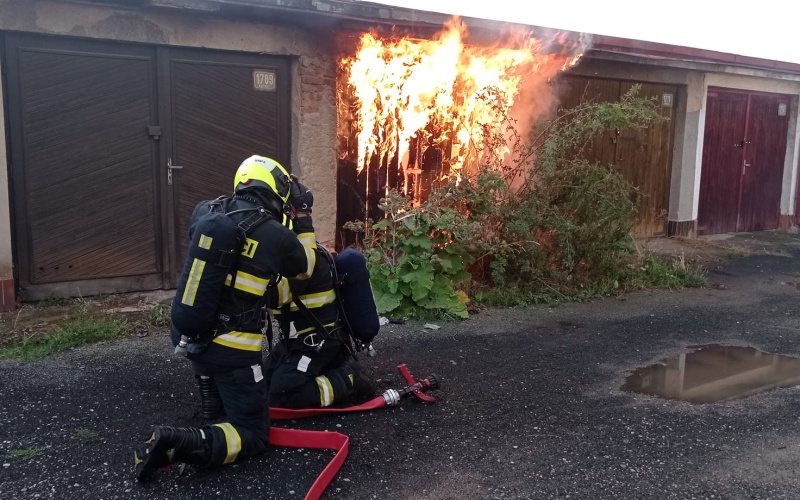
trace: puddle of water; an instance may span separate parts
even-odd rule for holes
[[[640,393],[699,404],[729,401],[746,397],[778,388],[800,386],[800,359],[783,355],[765,353],[749,347],[714,345],[693,346],[691,351],[672,358],[664,359],[655,364],[638,369],[629,376],[622,387],[623,391]]]

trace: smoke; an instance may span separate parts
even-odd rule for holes
[[[582,55],[591,48],[592,35],[583,33],[565,33],[557,30],[541,29],[534,33],[540,44],[542,54],[554,57],[555,64],[541,65],[537,69],[520,68],[520,71],[529,71],[522,76],[517,98],[509,113],[509,118],[517,135],[508,134],[506,138],[509,143],[523,148],[528,147],[533,140],[537,123],[544,119],[555,117],[559,103],[559,97],[554,80],[561,73],[578,63]],[[505,157],[506,163],[513,163],[517,160],[512,153]]]

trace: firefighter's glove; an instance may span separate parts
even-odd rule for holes
[[[304,185],[298,181],[296,177],[292,176],[291,190],[290,194],[289,201],[295,214],[299,212],[311,213],[314,200],[312,192]]]

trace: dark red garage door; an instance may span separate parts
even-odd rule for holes
[[[698,234],[710,234],[743,231],[759,231],[778,228],[783,174],[787,143],[789,98],[785,96],[724,90],[711,88],[708,93],[698,216]]]

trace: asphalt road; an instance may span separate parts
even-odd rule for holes
[[[323,498],[481,499],[510,498],[663,499],[717,498],[794,499],[800,497],[800,388],[780,389],[725,403],[699,405],[621,392],[626,375],[636,368],[685,351],[688,345],[716,343],[755,347],[766,352],[799,356],[800,238],[794,236],[784,247],[785,255],[758,255],[734,259],[708,273],[714,287],[676,292],[652,290],[609,299],[524,310],[492,310],[428,331],[420,323],[385,326],[376,345],[378,356],[362,360],[382,389],[404,385],[395,367],[404,362],[418,378],[435,372],[444,382],[434,405],[408,400],[398,407],[365,413],[274,423],[282,426],[343,432],[351,437],[351,454]],[[302,498],[333,453],[273,447],[266,455],[214,470],[160,473],[154,482],[141,486],[131,479],[131,448],[147,435],[151,424],[198,425],[196,391],[187,362],[174,357],[165,333],[82,348],[35,363],[0,362],[0,498],[95,499],[285,499]]]

